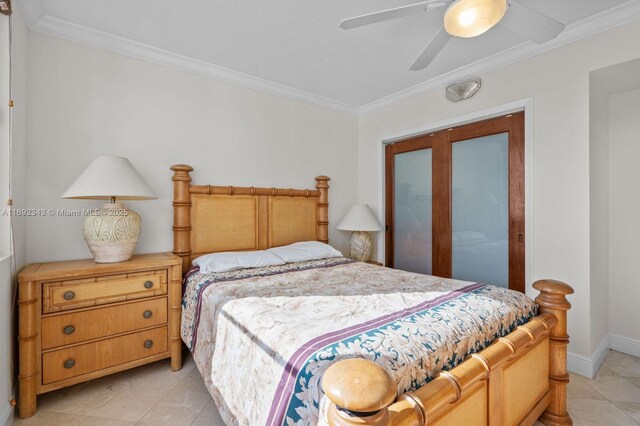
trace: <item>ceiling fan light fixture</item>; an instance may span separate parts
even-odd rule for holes
[[[475,37],[484,33],[497,24],[502,18],[506,12],[507,8],[507,0],[457,0],[451,4],[445,13],[444,20],[444,25],[447,32],[453,36],[466,38]]]

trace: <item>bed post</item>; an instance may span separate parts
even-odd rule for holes
[[[569,337],[567,333],[567,312],[571,306],[565,297],[574,292],[573,288],[563,282],[552,280],[538,280],[532,286],[541,292],[535,300],[539,306],[540,314],[550,313],[556,316],[558,320],[555,326],[550,329],[550,362],[549,366],[550,382],[550,403],[546,410],[540,418],[543,423],[550,426],[563,425],[573,425],[572,421],[567,411],[566,388],[569,381],[569,375],[567,369],[567,346],[569,342]]]
[[[183,274],[190,268],[190,257],[191,253],[190,240],[190,233],[191,229],[190,218],[191,199],[190,194],[190,186],[191,178],[189,173],[194,169],[190,166],[182,164],[172,165],[171,169],[174,173],[172,178],[173,184],[173,208],[174,212],[173,235],[174,247],[172,252],[182,258],[182,272]]]
[[[332,364],[325,373],[322,380],[322,389],[330,401],[327,413],[327,418],[330,426],[350,426],[354,425],[367,426],[390,426],[390,417],[388,407],[394,402],[397,392],[396,383],[385,369],[374,362],[360,358],[351,358]]]
[[[318,240],[325,243],[329,243],[328,234],[328,226],[329,222],[328,217],[328,206],[329,208],[328,195],[329,186],[328,182],[330,178],[326,176],[319,176],[314,179],[317,181],[316,188],[320,193],[317,210],[318,230]]]

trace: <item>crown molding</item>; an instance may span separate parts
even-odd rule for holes
[[[45,15],[30,26],[32,30],[98,48],[192,73],[221,81],[256,90],[265,93],[323,108],[333,110],[355,116],[359,115],[357,107],[318,95],[258,77],[236,71],[145,44],[49,16]]]
[[[554,39],[541,45],[529,42],[518,45],[433,78],[388,96],[359,107],[358,111],[361,116],[384,108],[389,105],[411,97],[421,93],[443,89],[451,83],[480,75],[510,65],[596,34],[622,25],[640,19],[640,0],[631,0],[620,5],[567,26],[563,32]]]
[[[361,106],[355,106],[248,74],[226,68],[111,34],[86,27],[46,15],[40,0],[19,0],[18,4],[29,26],[32,30],[121,54],[222,81],[292,100],[352,115],[365,115],[421,93],[442,89],[453,82],[480,75],[532,57],[613,28],[640,19],[640,0],[632,0],[570,25],[556,38],[542,45],[531,42],[524,43],[453,70],[408,88]]]

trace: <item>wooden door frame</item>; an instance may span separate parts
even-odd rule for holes
[[[424,135],[405,141],[400,141],[403,145],[394,143],[386,145],[385,150],[385,169],[384,173],[385,185],[385,205],[384,209],[385,219],[385,266],[393,265],[394,261],[393,238],[393,228],[388,225],[394,223],[394,211],[393,207],[394,203],[393,190],[394,162],[391,160],[394,154],[405,153],[425,149],[432,149],[433,134],[428,135]]]
[[[385,146],[383,171],[385,186],[385,263],[390,266],[394,265],[393,252],[394,168],[393,155],[428,148],[433,150],[433,223],[432,258],[434,275],[448,277],[452,276],[452,241],[451,194],[452,186],[451,153],[453,144],[460,141],[503,133],[509,133],[509,155],[508,159],[509,181],[509,234],[508,238],[509,256],[509,287],[525,293],[525,243],[526,239],[525,206],[525,112],[521,111],[457,126],[405,140],[401,140]]]

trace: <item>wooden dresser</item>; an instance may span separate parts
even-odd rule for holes
[[[169,357],[173,371],[181,369],[180,317],[181,313],[181,258],[169,253],[135,255],[130,261],[107,264],[98,264],[91,260],[28,264],[19,275],[19,407],[21,419],[32,416],[36,410],[36,395]]]

